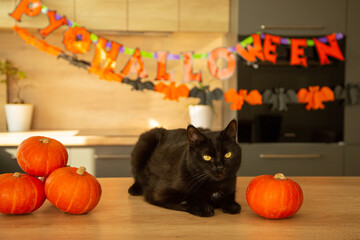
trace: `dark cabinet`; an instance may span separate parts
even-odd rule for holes
[[[291,35],[322,35],[331,33],[335,31],[344,33],[346,30],[346,1],[332,0],[309,0],[297,1],[275,0],[251,0],[253,1],[239,0],[239,17],[238,32],[240,35],[253,33],[263,31],[267,33]],[[260,27],[265,25],[265,30]]]
[[[267,174],[283,173],[290,176],[340,176],[344,175],[343,159],[344,147],[338,144],[241,144],[242,150],[242,164],[239,171],[239,176],[253,176]]]
[[[131,177],[131,165],[130,161],[131,157],[130,156],[133,146],[98,146],[94,148],[95,172],[96,177]]]

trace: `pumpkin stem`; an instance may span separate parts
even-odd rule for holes
[[[15,177],[19,178],[21,174],[18,172],[16,172],[12,175]]]
[[[45,143],[46,144],[50,142],[51,141],[47,138],[43,138],[39,140],[41,143]]]
[[[284,174],[282,173],[277,173],[276,175],[275,173],[274,179],[279,180],[286,180],[286,178]]]
[[[86,168],[82,166],[80,167],[79,167],[77,171],[75,172],[80,175],[84,175]]]

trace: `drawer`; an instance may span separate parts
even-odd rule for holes
[[[102,147],[95,147],[95,152],[94,157],[95,161],[96,177],[131,177],[131,166],[130,161],[131,157],[130,156],[133,146],[106,146]]]
[[[336,144],[241,144],[242,150],[242,164],[239,171],[239,175],[244,176],[253,176],[267,174],[273,175],[279,172],[293,176],[340,176],[344,175],[344,166],[343,162],[344,146]]]

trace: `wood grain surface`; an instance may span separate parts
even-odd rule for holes
[[[236,216],[223,213],[219,210],[215,210],[215,216],[208,218],[200,218],[185,212],[181,212],[165,209],[146,203],[141,196],[137,197],[129,196],[127,190],[134,180],[130,178],[99,178],[103,191],[102,199],[96,208],[90,213],[83,215],[74,215],[62,213],[47,201],[41,208],[31,214],[18,216],[0,214],[0,239],[224,239],[287,239],[360,239],[360,177],[291,177],[302,186],[304,194],[304,204],[297,214],[290,218],[279,220],[267,220],[257,215],[248,207],[245,197],[246,188],[252,177],[238,177],[236,199],[242,206],[242,212]]]

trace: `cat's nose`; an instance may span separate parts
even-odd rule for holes
[[[223,173],[224,171],[224,166],[222,165],[218,165],[216,168],[217,172],[219,173]]]

